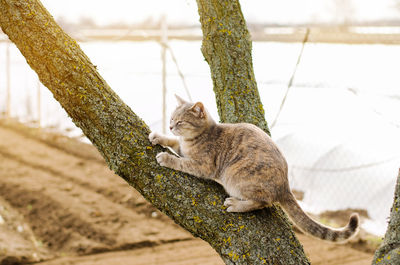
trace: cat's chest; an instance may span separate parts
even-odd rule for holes
[[[194,145],[190,142],[188,142],[181,140],[180,143],[180,148],[181,154],[185,157],[191,158],[194,159],[201,157],[204,157],[204,149],[202,145]]]
[[[192,146],[186,142],[182,140],[180,140],[180,150],[183,157],[193,157],[194,150]]]

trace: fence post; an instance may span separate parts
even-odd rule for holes
[[[38,128],[41,128],[41,94],[40,96],[41,88],[41,83],[39,79],[38,78],[37,87],[37,114],[38,112],[37,117],[37,124]]]
[[[6,44],[6,118],[7,120],[10,118],[11,114],[11,97],[10,92],[11,94],[10,83],[10,42],[7,41]]]
[[[161,19],[161,43],[162,49],[161,53],[162,65],[162,132],[165,134],[167,130],[166,104],[166,94],[167,90],[166,83],[166,53],[168,38],[168,29],[167,24],[166,17],[164,14]]]

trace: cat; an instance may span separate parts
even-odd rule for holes
[[[211,179],[222,185],[230,197],[226,198],[224,203],[228,212],[246,212],[271,206],[275,203],[279,203],[284,209],[295,224],[303,231],[323,240],[335,242],[346,241],[357,233],[359,225],[359,217],[357,213],[352,214],[346,227],[336,229],[325,226],[313,220],[301,209],[289,187],[288,178],[288,165],[282,153],[267,134],[255,125],[247,123],[230,124],[226,123],[219,124],[215,122],[201,102],[190,103],[175,95],[179,104],[171,116],[170,125],[170,130],[178,138],[162,135],[152,131],[149,136],[150,142],[154,145],[159,144],[165,147],[170,147],[178,156],[165,152],[158,153],[156,157],[158,163],[162,166],[181,171],[200,178]]]

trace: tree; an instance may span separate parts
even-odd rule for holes
[[[388,227],[382,244],[379,249],[375,252],[373,264],[392,265],[400,264],[400,169],[399,171],[395,192],[393,205],[391,209],[390,219]]]
[[[195,236],[200,237],[209,243],[220,255],[226,264],[309,264],[301,245],[296,238],[284,214],[278,206],[254,212],[239,214],[226,213],[223,202],[226,195],[221,187],[214,183],[198,179],[175,171],[160,167],[155,160],[155,155],[162,150],[161,147],[152,147],[148,140],[149,128],[111,89],[75,41],[63,32],[39,1],[0,0],[0,25],[2,29],[17,46],[31,67],[38,75],[41,81],[51,92],[75,123],[98,149],[111,169],[135,188],[150,202]],[[251,44],[246,26],[238,1],[197,0],[204,36],[202,51],[210,65],[221,120],[225,122],[249,121],[268,131],[253,74],[251,58]]]

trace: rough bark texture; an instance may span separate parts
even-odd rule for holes
[[[161,147],[152,147],[147,139],[149,127],[123,103],[97,72],[95,67],[73,39],[66,35],[38,0],[0,0],[0,25],[2,29],[17,46],[31,67],[38,75],[41,81],[53,94],[75,123],[93,143],[104,157],[110,168],[134,187],[149,201],[187,230],[205,240],[219,253],[226,264],[309,264],[299,243],[293,234],[281,211],[270,209],[242,214],[227,213],[223,205],[226,195],[222,188],[214,183],[201,180],[175,171],[160,167],[155,160],[155,155],[161,151]],[[233,121],[232,118],[240,113],[246,113],[246,109],[224,109],[220,114],[231,113],[222,121]],[[254,83],[252,71],[243,78],[252,78]],[[227,53],[222,53],[219,58],[223,60]],[[225,99],[219,99],[220,108]],[[249,94],[249,98],[254,97],[254,91]],[[232,96],[232,91],[224,91]],[[250,110],[250,102],[245,102]],[[255,124],[256,118],[251,119]]]
[[[247,122],[252,123],[263,129],[270,135],[270,133],[265,117],[254,74],[252,60],[252,44],[249,32],[238,0],[227,1],[219,0],[197,0],[201,24],[203,33],[202,52],[210,67],[215,95],[221,122],[237,123],[238,122]],[[278,223],[280,227],[287,229],[287,236],[291,238],[295,236],[291,229],[287,226],[287,220],[279,207],[274,207],[270,209],[277,216],[273,221]],[[270,225],[267,220],[266,225]],[[272,252],[267,255],[273,255]]]
[[[374,259],[372,264],[392,265],[396,265],[400,264],[400,169],[395,190],[394,201],[391,210],[389,225],[382,244],[379,249],[375,252]]]
[[[203,34],[202,52],[206,60],[210,66],[216,100],[221,121],[233,123],[242,122],[247,122],[255,124],[270,134],[264,115],[264,111],[258,91],[253,70],[252,58],[251,54],[252,50],[252,44],[248,30],[238,0],[227,1],[219,0],[197,0]]]

